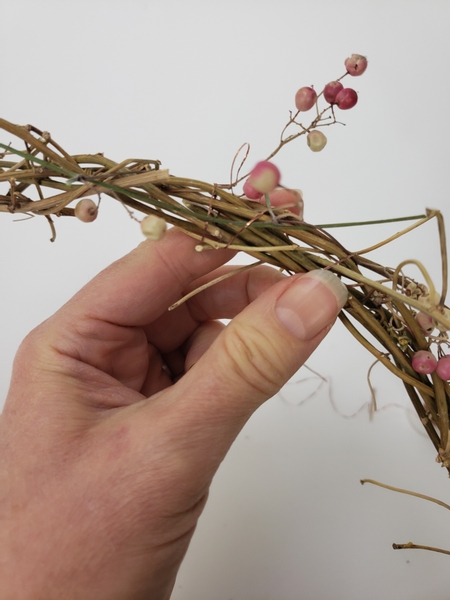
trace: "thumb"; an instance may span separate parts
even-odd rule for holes
[[[190,415],[188,421],[201,427],[213,421],[224,428],[228,422],[232,432],[238,425],[238,430],[249,416],[266,400],[275,394],[305,362],[327,333],[347,299],[347,288],[330,271],[318,270],[285,279],[269,289],[235,317],[196,364],[172,389],[177,395],[177,410]]]

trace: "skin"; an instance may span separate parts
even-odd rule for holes
[[[147,241],[97,276],[61,309],[27,336],[16,355],[10,390],[0,422],[0,597],[10,600],[168,599],[200,514],[204,507],[212,479],[233,441],[252,413],[294,374],[324,337],[339,309],[335,305],[331,320],[312,339],[301,340],[277,319],[274,309],[277,300],[296,278],[287,278],[271,267],[259,267],[231,278],[202,292],[170,313],[166,308],[188,292],[230,268],[222,266],[234,255],[229,250],[196,252],[194,240],[172,228],[160,242]],[[226,329],[217,319],[233,319]]]

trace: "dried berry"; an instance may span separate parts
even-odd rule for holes
[[[412,358],[412,366],[415,371],[421,374],[427,375],[432,373],[436,370],[437,364],[437,360],[434,355],[430,352],[425,350],[417,351]]]
[[[327,138],[321,131],[317,130],[313,130],[308,133],[307,138],[307,143],[310,149],[314,152],[318,152],[322,150],[326,146],[327,142]]]
[[[437,363],[436,372],[439,377],[443,380],[445,381],[449,381],[450,379],[450,356],[446,355],[439,359]]]
[[[263,195],[262,193],[256,190],[255,189],[251,184],[249,179],[247,179],[243,185],[243,191],[246,197],[251,200],[259,200]]]
[[[88,198],[84,198],[77,203],[74,212],[76,217],[81,221],[86,223],[93,222],[97,218],[98,212],[98,207],[92,199]]]
[[[297,92],[295,98],[295,104],[298,111],[305,112],[309,110],[315,105],[317,98],[317,94],[312,87],[301,87]]]
[[[336,102],[336,95],[345,87],[338,81],[333,81],[328,83],[325,87],[323,91],[324,98],[328,103],[333,104]]]
[[[352,54],[351,57],[347,58],[344,63],[348,74],[352,76],[358,76],[362,75],[365,71],[367,67],[368,63],[367,58],[361,55],[356,54]]]
[[[358,96],[356,91],[350,88],[343,88],[336,96],[335,101],[336,105],[342,110],[350,109],[355,106],[358,100]]]
[[[273,191],[279,184],[281,176],[279,169],[274,164],[269,161],[261,161],[253,168],[248,179],[244,185],[244,191],[249,198],[247,192],[254,193],[259,193],[259,197],[250,199],[258,199],[263,194]]]
[[[282,188],[277,188],[268,194],[269,196],[270,204],[274,207],[282,207],[297,215],[302,219],[303,217],[303,210],[304,204],[301,190],[288,189]],[[264,202],[263,198],[260,202]]]

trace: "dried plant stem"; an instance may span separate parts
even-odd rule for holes
[[[339,318],[349,332],[381,363],[392,373],[400,378],[427,433],[438,452],[439,461],[450,470],[449,413],[450,389],[446,382],[416,373],[411,365],[412,356],[420,349],[427,349],[430,343],[414,319],[418,311],[431,315],[444,331],[450,329],[448,310],[444,308],[448,272],[443,221],[439,212],[428,210],[426,215],[416,215],[414,223],[375,245],[356,252],[349,251],[329,233],[329,228],[350,226],[351,222],[317,226],[304,222],[284,208],[267,207],[235,195],[232,184],[221,186],[189,178],[176,177],[161,168],[158,160],[130,159],[119,162],[112,161],[101,154],[70,155],[46,133],[32,126],[22,127],[0,119],[0,129],[22,141],[24,151],[0,142],[4,152],[0,159],[0,183],[9,186],[9,190],[0,196],[0,212],[44,216],[48,219],[55,235],[54,217],[74,216],[72,203],[88,195],[109,196],[132,211],[160,217],[198,241],[198,251],[226,248],[245,252],[256,259],[258,264],[267,263],[291,274],[323,269],[333,271],[347,286],[350,298]],[[403,273],[402,268],[411,263],[418,265],[431,290],[435,287],[420,261],[404,261],[396,268],[382,266],[364,255],[383,246],[419,227],[433,218],[437,218],[442,258],[442,293],[438,306],[420,303],[418,294],[409,293],[417,284]],[[279,144],[272,156],[287,142],[315,127],[335,123],[334,116],[324,123],[324,112],[318,113],[310,128],[302,127],[293,115],[286,126],[301,127],[296,133],[285,137],[285,129]],[[352,225],[392,221],[405,221],[413,216],[356,223]],[[184,297],[172,309],[188,298]],[[192,292],[190,297],[204,288]]]
[[[205,284],[200,286],[186,295],[175,303],[168,307],[168,310],[171,311],[177,308],[182,304],[199,293],[212,286],[233,276],[251,269],[262,264],[262,261],[258,261],[258,262],[238,268],[217,278],[216,278]]]
[[[386,245],[392,242],[426,223],[428,221],[434,218],[438,218],[438,214],[442,219],[442,215],[436,210],[427,210],[427,215],[420,219],[410,226],[395,234],[376,244],[353,253],[353,255],[360,255],[369,253]]]
[[[395,492],[404,494],[416,497],[439,505],[448,510],[450,510],[450,505],[447,504],[435,498],[415,492],[381,483],[375,480],[369,479],[363,479],[359,481],[363,486],[366,482]]]
[[[381,483],[375,480],[369,479],[363,479],[359,481],[363,485],[369,483],[395,492],[419,498],[436,504],[450,511],[450,505],[430,496]],[[415,544],[410,542],[403,544],[399,544],[395,543],[392,545],[393,549],[422,549],[450,555],[450,551],[434,547]]]
[[[411,542],[407,542],[409,543],[402,544],[398,544],[396,543],[392,544],[392,546],[394,550],[405,549],[421,549],[445,554],[450,555],[450,551],[435,547],[433,547],[422,545],[415,544]]]

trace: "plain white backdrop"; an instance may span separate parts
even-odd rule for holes
[[[445,0],[339,0],[217,1],[211,0],[1,1],[2,98],[0,116],[18,124],[30,123],[49,132],[70,154],[103,152],[114,160],[136,157],[159,159],[174,174],[214,182],[227,180],[233,155],[243,142],[251,142],[251,163],[265,157],[275,146],[298,87],[305,85],[321,86],[344,73],[343,60],[353,52],[367,55],[370,62],[366,75],[350,82],[361,95],[357,107],[341,115],[347,126],[335,125],[326,132],[329,140],[325,151],[313,155],[302,138],[282,151],[277,159],[285,185],[303,189],[308,221],[318,223],[383,218],[422,213],[426,207],[439,208],[449,221],[450,163],[448,100],[450,95],[450,3]],[[392,551],[391,542],[412,542],[450,548],[450,515],[442,507],[359,483],[366,476],[450,501],[450,481],[434,461],[436,453],[411,416],[403,386],[380,365],[371,375],[381,409],[370,422],[367,410],[370,395],[365,375],[373,359],[338,324],[308,364],[329,382],[315,379],[300,383],[312,373],[304,368],[248,422],[214,480],[209,500],[180,573],[172,599],[181,600],[447,600],[450,557],[418,550]],[[104,198],[99,219],[89,226],[70,219],[57,219],[57,239],[53,245],[45,219],[20,220],[0,213],[1,270],[1,398],[6,396],[13,356],[22,338],[100,270],[142,241],[138,227],[115,201]],[[438,229],[433,223],[374,254],[376,261],[394,266],[406,258],[420,258],[439,283]],[[338,239],[355,251],[396,232],[398,225],[334,230]],[[12,141],[8,134],[0,134],[3,144]]]

